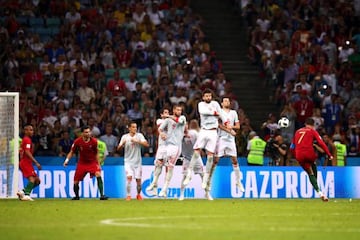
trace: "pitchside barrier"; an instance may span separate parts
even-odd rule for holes
[[[246,166],[246,158],[239,158],[241,174],[241,180],[245,188],[245,192],[241,192],[237,189],[231,163],[229,159],[222,159],[214,174],[212,184],[211,193],[214,198],[261,198],[265,199],[282,198],[314,198],[318,197],[311,185],[307,175],[299,166],[283,167],[273,167],[269,166],[257,167]],[[36,157],[42,165],[42,170],[37,172],[41,180],[40,186],[33,191],[31,197],[36,198],[68,198],[73,197],[73,178],[75,171],[76,158],[71,159],[70,164],[66,168],[62,166],[63,158]],[[348,164],[352,166],[340,167],[318,167],[318,184],[325,194],[330,198],[360,198],[360,186],[356,183],[360,183],[360,158],[348,158]],[[126,179],[123,164],[123,158],[114,158],[108,157],[102,167],[102,172],[104,183],[105,194],[112,198],[124,198],[126,193]],[[143,158],[142,185],[142,195],[146,198],[158,198],[157,196],[153,196],[145,190],[152,180],[154,167],[153,166],[153,158]],[[99,198],[96,180],[95,178],[91,179],[87,176],[80,185],[81,198]],[[185,197],[190,199],[199,198],[204,198],[204,191],[201,187],[201,180],[198,175],[194,175],[191,181],[185,190]],[[180,182],[182,178],[182,166],[176,165],[171,183],[168,190],[168,198],[178,198],[180,194]],[[2,192],[4,188],[3,185],[6,181],[6,173],[0,170],[0,196],[7,193]],[[22,189],[26,182],[19,171],[19,188]],[[159,186],[158,191],[160,191],[164,181],[165,170],[159,180]],[[132,197],[136,196],[136,192],[135,181],[133,181],[132,192]]]

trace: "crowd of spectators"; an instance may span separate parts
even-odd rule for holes
[[[155,121],[161,109],[177,103],[182,104],[188,119],[198,118],[196,107],[203,89],[212,88],[218,96],[233,96],[230,82],[226,80],[221,64],[212,50],[202,29],[203,19],[189,8],[189,0],[101,1],[82,0],[76,1],[48,0],[10,0],[1,2],[0,49],[1,56],[0,91],[20,91],[20,127],[26,123],[34,126],[35,156],[65,156],[83,124],[90,125],[93,135],[102,139],[106,143],[111,157],[118,155],[115,148],[121,135],[127,131],[126,127],[129,121],[135,121],[150,143],[150,147],[144,150],[145,156],[153,156],[156,149],[156,128]],[[240,108],[234,99],[234,109]]]
[[[277,129],[276,120],[283,116],[287,117],[291,123],[290,127],[280,130],[286,143],[290,143],[295,130],[303,126],[306,118],[313,117],[316,123],[316,128],[321,135],[325,134],[336,139],[340,138],[342,143],[347,144],[348,156],[359,156],[360,152],[360,14],[360,1],[316,0],[291,0],[287,1],[275,0],[239,0],[233,2],[239,5],[247,29],[249,45],[248,56],[251,63],[259,67],[260,76],[264,78],[269,92],[270,100],[279,107],[279,115],[270,114],[263,126],[266,136]]]
[[[203,89],[212,88],[218,97],[231,96],[234,109],[238,112],[241,128],[236,138],[239,156],[245,156],[249,132],[254,130],[248,117],[240,107],[231,89],[231,84],[222,70],[222,64],[210,46],[202,29],[203,19],[190,8],[188,0],[142,0],[114,1],[86,0],[72,1],[50,0],[9,0],[0,2],[0,54],[0,91],[20,91],[20,124],[31,123],[35,129],[36,155],[64,157],[83,124],[91,126],[93,135],[105,141],[111,156],[119,155],[115,148],[120,136],[127,131],[126,127],[129,121],[136,121],[151,145],[142,152],[147,156],[153,156],[156,148],[156,128],[155,121],[161,109],[176,103],[182,104],[188,119],[198,118],[196,107]],[[302,126],[306,117],[313,116],[320,133],[338,137],[347,144],[349,155],[359,155],[360,149],[360,102],[359,98],[360,66],[360,48],[359,7],[356,1],[288,0],[231,0],[238,5],[247,29],[249,44],[249,61],[260,68],[260,75],[265,79],[273,103],[278,105],[280,115],[270,114],[262,128],[265,132],[261,135],[266,139],[277,127],[277,119],[284,115],[291,121],[291,127],[280,130],[285,142],[289,144],[296,129]]]

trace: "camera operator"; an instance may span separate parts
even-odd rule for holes
[[[266,155],[270,157],[269,165],[272,166],[285,166],[284,161],[286,157],[287,153],[288,146],[284,143],[283,138],[281,135],[273,135],[268,139],[265,150]]]

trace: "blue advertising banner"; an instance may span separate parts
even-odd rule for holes
[[[214,198],[312,198],[318,197],[311,185],[307,175],[300,167],[241,167],[241,180],[245,188],[245,192],[240,192],[236,187],[234,174],[231,166],[218,166],[213,176],[211,193]],[[318,183],[323,192],[330,198],[360,198],[360,187],[355,183],[360,183],[360,167],[319,167],[318,176]],[[65,168],[61,166],[48,166],[44,165],[42,170],[37,172],[42,182],[40,186],[34,190],[31,196],[35,198],[68,198],[73,197],[73,178],[75,171],[74,165]],[[112,198],[124,198],[126,195],[126,179],[123,165],[105,165],[102,172],[104,183],[104,188],[105,194]],[[80,187],[81,197],[88,198],[99,198],[96,179],[86,176]],[[176,166],[174,172],[173,178],[168,190],[168,198],[178,198],[180,195],[180,185],[183,175],[181,166]],[[198,176],[193,176],[192,180],[185,190],[185,197],[190,198],[204,198],[204,191],[201,187],[201,178]],[[154,166],[143,166],[142,171],[142,194],[144,198],[158,198],[145,191],[152,179]],[[5,182],[6,175],[5,171],[0,171],[0,185]],[[159,187],[158,191],[160,191],[164,181],[165,170],[159,180]],[[136,191],[135,180],[133,180],[131,195],[136,197]],[[20,190],[27,181],[21,181],[22,176],[20,171]],[[5,189],[0,186],[0,190]],[[0,195],[5,194],[0,192]]]

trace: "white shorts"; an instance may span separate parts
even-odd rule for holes
[[[208,152],[215,153],[217,140],[218,138],[217,130],[216,129],[212,130],[201,129],[199,133],[198,137],[194,145],[193,149],[206,149]]]
[[[203,173],[203,162],[201,157],[199,156],[195,161],[193,171],[195,174],[199,174]],[[190,164],[190,160],[183,158],[183,162],[182,166],[183,170],[183,174],[187,174],[187,170],[188,170]]]
[[[140,165],[136,165],[125,163],[124,162],[125,174],[126,172],[126,177],[132,177],[136,179],[141,179],[142,173],[142,166]]]
[[[157,151],[155,157],[155,161],[158,160],[165,160],[166,158],[167,151],[166,150],[166,145],[159,145],[157,149]]]
[[[231,157],[237,157],[237,153],[235,141],[223,140],[225,139],[219,138],[217,144],[216,153],[214,154],[218,157],[230,156]]]
[[[181,152],[180,151],[179,147],[174,145],[167,145],[166,148],[166,166],[173,167],[176,165],[177,160],[179,157]]]

